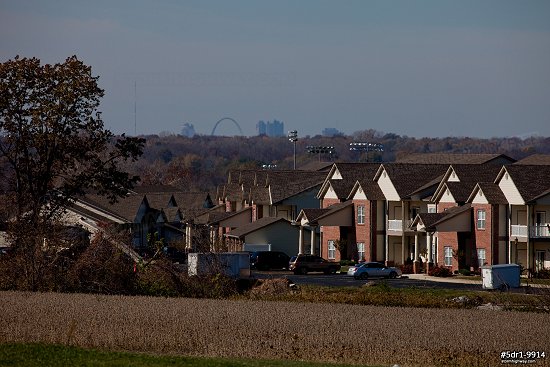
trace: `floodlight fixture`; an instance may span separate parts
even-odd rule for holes
[[[289,141],[293,143],[294,148],[294,152],[293,157],[294,157],[293,162],[293,166],[295,171],[296,169],[296,143],[298,139],[298,134],[297,130],[293,130],[288,132],[288,137]]]

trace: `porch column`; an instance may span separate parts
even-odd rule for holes
[[[531,220],[531,213],[532,207],[529,205],[527,205],[527,211],[526,209],[527,215],[527,230],[526,245],[527,251],[526,249],[527,256],[526,263],[527,273],[528,277],[532,277],[532,264],[531,257],[532,259],[531,242],[530,236]]]
[[[316,255],[316,250],[315,246],[316,240],[316,227],[311,227],[311,235],[310,239],[311,245],[311,255]]]
[[[304,253],[303,240],[303,226],[300,225],[299,230],[299,239],[298,246],[299,244],[298,254],[302,254]]]
[[[192,247],[192,230],[190,225],[187,225],[186,228],[186,247],[187,249],[191,249]]]
[[[403,213],[401,214],[402,220],[402,237],[401,244],[402,242],[401,251],[401,264],[405,264],[406,255],[405,242],[407,242],[407,239],[405,233],[407,220],[405,217],[405,213],[408,213],[408,210],[406,211],[405,212],[405,208],[406,203],[408,208],[408,202],[402,201],[401,212]]]
[[[432,256],[432,238],[431,233],[427,232],[426,231],[427,245],[427,250],[428,250],[427,254],[428,260],[427,258],[426,269],[426,273],[428,273],[430,269],[433,265]]]
[[[415,233],[415,248],[414,253],[413,268],[413,272],[416,274],[420,272],[420,264],[418,258],[419,260],[419,247],[418,249],[419,243],[418,239],[419,235],[418,233],[419,232]]]

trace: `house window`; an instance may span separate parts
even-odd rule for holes
[[[477,213],[477,229],[485,229],[486,214],[485,210],[478,210]]]
[[[452,247],[446,246],[444,249],[444,262],[445,266],[452,266],[452,260],[453,252]]]
[[[479,267],[483,266],[486,262],[486,250],[484,249],[477,249],[478,265]]]
[[[365,222],[365,208],[363,205],[359,205],[357,208],[357,224],[364,224]]]
[[[329,240],[328,243],[328,259],[332,260],[336,258],[336,248],[334,242],[334,240]]]
[[[361,242],[362,243],[357,243],[358,260],[364,260],[365,258],[365,244]]]
[[[436,205],[434,204],[428,204],[427,209],[428,207],[428,213],[435,213],[437,212]]]

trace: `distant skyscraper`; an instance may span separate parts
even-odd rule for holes
[[[181,135],[184,136],[192,138],[195,134],[195,132],[193,124],[185,123],[184,123],[181,131]]]
[[[264,121],[260,120],[256,125],[257,133],[257,135],[266,135],[266,124]]]
[[[331,137],[341,135],[343,135],[344,134],[337,129],[335,128],[326,128],[322,130],[322,135],[327,137]]]
[[[258,135],[265,135],[271,137],[278,137],[285,136],[284,129],[284,123],[277,120],[273,120],[273,122],[267,121],[267,123],[263,121],[259,121],[256,126],[257,131]]]

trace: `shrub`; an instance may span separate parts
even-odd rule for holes
[[[535,278],[544,279],[550,279],[550,269],[542,269],[534,273]]]
[[[407,264],[403,265],[400,265],[399,267],[403,274],[412,274],[414,273],[414,269],[412,264]]]
[[[437,266],[435,267],[434,267],[429,270],[429,274],[430,276],[441,277],[448,277],[452,276],[452,273],[449,268]]]
[[[458,272],[459,274],[467,276],[471,275],[473,273],[468,269],[459,269]]]

